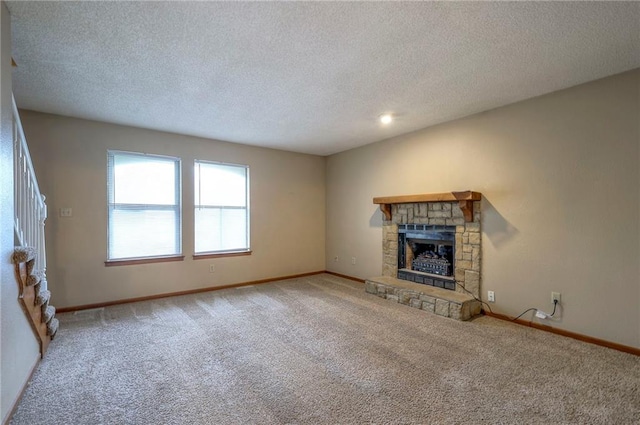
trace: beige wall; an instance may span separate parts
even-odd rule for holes
[[[39,346],[23,312],[18,302],[18,287],[11,259],[14,247],[13,152],[11,98],[11,69],[10,16],[5,4],[1,1],[0,6],[0,66],[1,70],[0,95],[0,275],[0,420],[4,423],[39,357]]]
[[[381,214],[371,199],[378,196],[471,190],[482,192],[483,298],[488,290],[496,291],[496,303],[491,306],[497,312],[515,316],[531,306],[551,311],[551,291],[562,293],[561,317],[547,323],[559,328],[640,348],[640,154],[639,105],[640,71],[636,70],[515,104],[331,156],[327,159],[327,270],[363,278],[381,274]],[[357,257],[356,265],[351,265],[351,257]]]
[[[73,306],[250,281],[324,270],[325,204],[325,159],[321,157],[239,145],[191,137],[26,111],[21,111],[21,117],[42,191],[47,197],[49,216],[46,224],[48,257],[48,281],[52,294],[52,304],[58,307]],[[183,251],[186,261],[129,266],[105,267],[107,241],[106,164],[108,149],[114,149],[176,156],[182,159],[183,219]],[[250,165],[251,256],[201,260],[193,260],[193,159],[245,164]],[[72,208],[73,217],[60,218],[58,212],[61,207]],[[214,263],[216,271],[209,274],[209,265]]]

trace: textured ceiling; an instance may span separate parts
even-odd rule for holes
[[[326,155],[621,72],[640,67],[640,3],[473,2],[469,3],[263,2],[240,3],[174,2],[9,2],[13,28],[14,92],[20,108],[287,150]],[[384,128],[376,117],[391,111],[397,119]]]

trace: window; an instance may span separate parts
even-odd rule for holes
[[[249,169],[245,166],[199,161],[195,161],[194,178],[195,228],[195,254],[249,251],[249,222],[248,197]]]
[[[180,255],[181,251],[180,159],[176,158],[115,151],[108,151],[108,259],[112,260]]]

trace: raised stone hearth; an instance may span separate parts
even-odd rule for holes
[[[448,290],[411,282],[387,276],[381,276],[367,279],[364,284],[366,292],[388,300],[431,312],[444,317],[450,317],[457,320],[465,321],[480,313],[481,304],[469,295]]]
[[[367,279],[367,292],[398,302],[459,320],[466,320],[480,313],[481,248],[480,209],[481,193],[466,191],[442,193],[374,198],[374,203],[379,205],[384,216],[382,241],[383,249],[383,277]],[[420,259],[416,263],[426,263],[426,269],[411,261],[420,251],[413,252],[417,242],[422,242],[429,246],[425,261]],[[446,264],[442,268],[437,264]],[[426,236],[419,236],[420,231]],[[443,236],[437,237],[438,231]]]

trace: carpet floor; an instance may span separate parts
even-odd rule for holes
[[[640,424],[640,357],[600,347],[488,317],[462,323],[366,294],[361,284],[325,274],[247,287],[169,298],[59,315],[60,329],[45,359],[41,362],[13,418],[12,424],[428,424]]]

